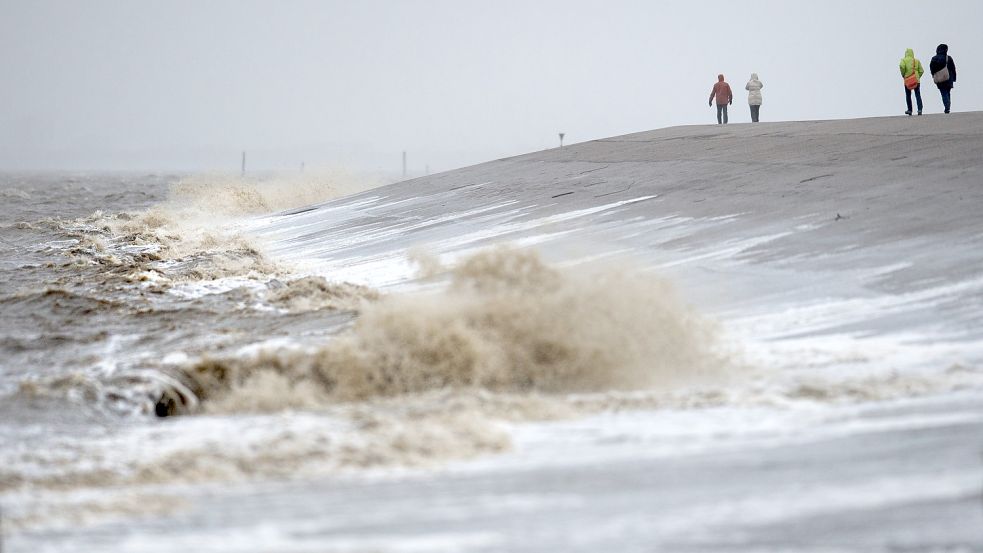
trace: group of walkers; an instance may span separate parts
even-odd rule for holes
[[[950,113],[951,105],[951,91],[956,81],[956,68],[952,57],[948,55],[948,46],[940,43],[936,50],[936,55],[932,58],[929,68],[933,81],[940,91],[945,113]],[[920,88],[920,81],[925,71],[920,61],[914,57],[913,50],[909,48],[900,62],[899,68],[905,85],[907,108],[905,113],[909,116],[913,115],[912,91],[914,91],[917,107],[917,115],[922,115],[923,105]],[[718,124],[728,124],[728,106],[733,104],[733,92],[724,75],[720,74],[710,93],[709,104],[712,107],[716,101]],[[752,122],[759,122],[760,108],[762,104],[762,91],[763,85],[756,72],[752,74],[745,87],[748,92],[748,102],[750,109]]]
[[[940,92],[945,114],[950,113],[951,105],[951,91],[956,81],[956,68],[952,57],[948,55],[948,46],[944,44],[939,44],[936,50],[936,55],[932,58],[929,68],[933,80]],[[920,88],[920,81],[924,71],[921,61],[914,57],[914,51],[909,47],[900,62],[899,67],[901,75],[904,81],[907,107],[906,115],[911,116],[913,112],[912,100],[911,96],[914,90],[917,108],[917,115],[922,115],[923,105]]]
[[[728,124],[728,105],[732,105],[733,101],[733,94],[730,86],[725,80],[724,75],[720,74],[718,77],[718,82],[714,85],[709,98],[709,104],[712,108],[715,99],[716,100],[718,124]],[[752,73],[751,77],[745,87],[748,92],[748,101],[750,109],[752,122],[758,122],[762,98],[761,90],[764,86],[759,79],[757,73]]]

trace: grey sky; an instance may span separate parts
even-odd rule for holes
[[[411,171],[440,170],[557,145],[557,131],[567,132],[567,143],[673,125],[712,123],[716,115],[706,102],[717,73],[723,72],[737,93],[731,122],[749,121],[743,87],[752,71],[765,83],[762,120],[837,118],[901,114],[905,108],[898,62],[907,46],[927,65],[939,41],[948,43],[960,74],[953,98],[956,111],[983,109],[983,2],[970,0],[941,3],[899,1],[581,2],[350,1],[0,1],[0,169],[47,168],[236,169],[240,150],[249,150],[252,164],[269,168],[326,165],[397,171],[401,150],[408,150]],[[922,87],[928,113],[941,111],[938,93],[927,75]]]

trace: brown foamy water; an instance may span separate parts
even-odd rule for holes
[[[375,184],[340,173],[247,179],[217,175],[192,177],[111,175],[7,175],[6,191],[10,199],[3,213],[0,299],[4,312],[4,361],[0,366],[0,375],[40,378],[61,378],[71,373],[116,378],[127,368],[144,369],[139,359],[160,360],[163,356],[245,344],[277,333],[281,326],[311,323],[287,316],[277,317],[253,309],[258,304],[286,313],[353,310],[352,297],[369,292],[343,284],[303,280],[268,259],[236,224],[245,214],[290,208],[334,197]],[[216,294],[175,294],[176,285],[207,285],[221,278],[233,278],[245,286],[230,286]],[[0,389],[15,388],[17,378],[3,378]]]
[[[73,523],[83,507],[96,519],[113,513],[168,512],[181,507],[179,498],[150,508],[142,498],[176,492],[174,486],[305,478],[384,467],[428,467],[510,450],[514,425],[630,409],[691,409],[735,405],[771,405],[789,401],[859,401],[953,389],[979,381],[979,372],[953,368],[943,381],[910,377],[873,381],[774,384],[747,369],[721,327],[684,303],[670,281],[628,260],[555,266],[534,251],[504,246],[476,251],[447,267],[415,250],[406,253],[420,267],[422,285],[387,291],[307,273],[268,255],[243,222],[254,216],[319,202],[373,185],[337,175],[244,180],[234,177],[30,176],[7,176],[0,233],[0,329],[0,495],[8,522],[18,528],[41,528]]]
[[[714,328],[681,303],[668,282],[622,267],[615,271],[586,266],[560,269],[544,263],[535,252],[504,248],[479,252],[452,268],[430,264],[429,273],[441,283],[422,292],[387,293],[321,276],[299,274],[268,256],[238,223],[246,217],[329,199],[365,184],[301,178],[256,182],[227,177],[23,177],[18,177],[3,229],[5,283],[0,291],[5,326],[0,381],[4,419],[47,429],[30,438],[15,426],[4,426],[4,468],[0,473],[0,492],[17,496],[31,491],[280,477],[337,467],[416,465],[501,451],[510,447],[503,423],[571,416],[564,393],[666,388],[706,378],[721,362],[713,355]],[[314,417],[284,425],[262,423],[244,447],[209,440],[199,424],[238,427],[234,419],[212,419],[254,413],[289,417],[298,410]],[[44,524],[44,503],[26,502],[10,516],[24,524]],[[206,416],[158,428],[153,421],[161,414]],[[131,450],[113,437],[121,432],[128,444],[138,435],[158,447]],[[55,207],[35,212],[40,196]],[[319,421],[301,432],[303,420]]]
[[[208,358],[178,370],[176,377],[192,395],[174,406],[202,404],[211,412],[254,408],[277,409],[277,401],[291,407],[360,400],[450,388],[517,392],[560,393],[661,388],[706,381],[727,364],[717,351],[715,328],[682,303],[667,281],[628,269],[581,266],[559,269],[545,265],[534,252],[499,248],[470,256],[450,272],[450,281],[440,291],[389,295],[364,305],[352,329],[309,348],[269,348],[244,356]],[[256,401],[266,388],[275,399]]]

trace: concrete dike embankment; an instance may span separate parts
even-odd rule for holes
[[[516,446],[521,461],[463,475],[434,493],[395,483],[391,488],[409,496],[460,497],[494,486],[497,494],[561,492],[575,501],[561,508],[551,504],[493,518],[476,515],[449,520],[435,510],[413,512],[414,531],[495,528],[503,549],[518,551],[553,549],[597,551],[614,539],[625,548],[700,551],[859,551],[973,549],[979,542],[980,371],[983,356],[983,113],[938,116],[671,128],[615,137],[499,160],[397,184],[256,222],[255,232],[267,240],[272,252],[332,278],[393,290],[414,285],[415,269],[406,252],[418,247],[450,263],[474,250],[504,242],[533,247],[551,261],[628,257],[672,278],[687,299],[715,318],[740,345],[749,365],[767,372],[746,411],[740,393],[731,405],[716,409],[665,409],[597,419],[582,427],[551,426]],[[700,439],[681,430],[688,428],[716,428],[705,450],[681,453]],[[364,511],[389,508],[373,494],[353,494]],[[553,447],[577,442],[576,454],[557,456]],[[589,444],[576,441],[586,435],[608,437]],[[647,455],[662,446],[674,453]],[[624,457],[611,453],[623,444]]]
[[[614,254],[632,256],[683,278],[677,279],[691,300],[717,312],[760,312],[827,301],[824,314],[812,313],[807,325],[797,324],[796,332],[917,332],[930,326],[934,335],[961,340],[980,338],[983,303],[979,277],[983,272],[983,113],[668,128],[586,142],[490,162],[399,183],[257,222],[256,232],[270,241],[273,254],[308,263],[328,276],[374,286],[398,285],[413,277],[416,269],[405,260],[407,249],[420,248],[448,259],[476,248],[503,242],[535,246],[551,260]]]

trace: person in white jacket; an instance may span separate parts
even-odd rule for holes
[[[761,90],[764,86],[759,79],[757,73],[752,73],[751,77],[745,87],[748,92],[748,100],[750,108],[752,122],[759,122],[759,117],[760,107],[762,103],[762,97]]]

